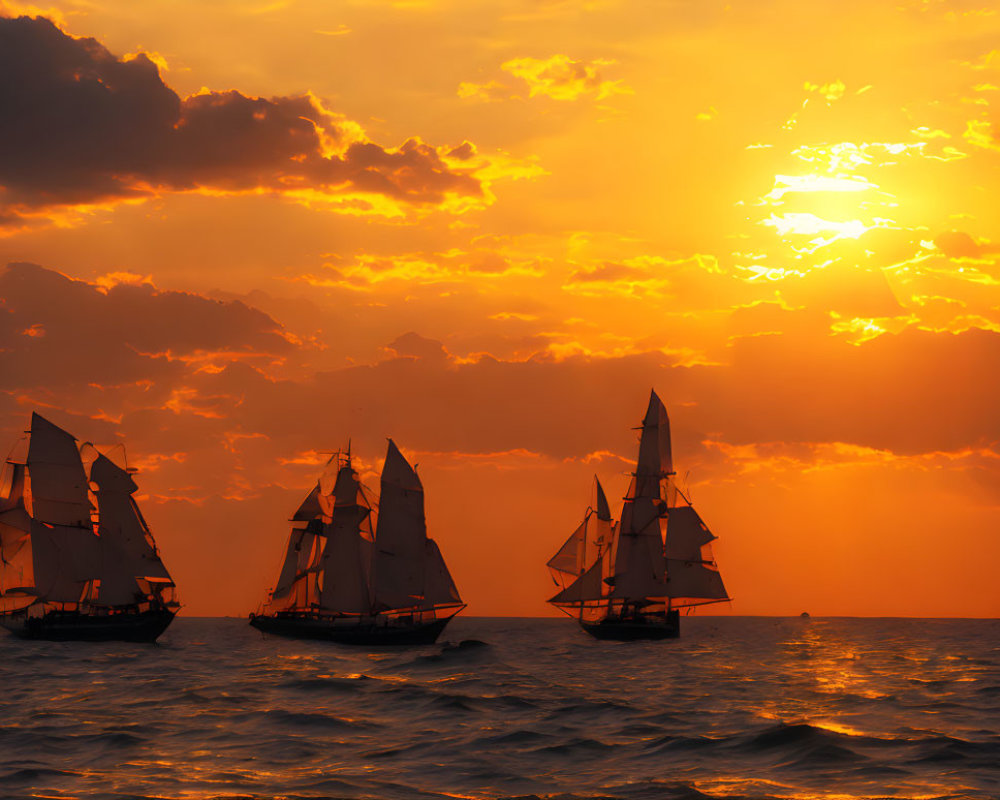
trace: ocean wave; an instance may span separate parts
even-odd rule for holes
[[[396,800],[439,798],[575,800],[770,800],[836,795],[843,798],[951,798],[995,800],[1000,786],[1000,715],[994,646],[1000,627],[990,621],[954,622],[944,649],[934,627],[887,621],[828,620],[805,627],[798,620],[685,618],[680,641],[607,647],[560,620],[456,620],[448,628],[456,641],[429,646],[375,650],[259,637],[239,620],[180,620],[170,629],[171,647],[47,644],[6,639],[0,674],[5,690],[4,720],[0,728],[0,798],[205,800],[209,798]]]

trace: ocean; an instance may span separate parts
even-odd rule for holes
[[[1000,798],[1000,620],[682,617],[682,638],[666,642],[602,642],[589,638],[570,619],[455,619],[436,645],[376,651],[263,636],[239,619],[178,618],[157,645],[25,642],[3,635],[0,667],[0,796],[6,798],[620,798],[624,800],[727,798]]]

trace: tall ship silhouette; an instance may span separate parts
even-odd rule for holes
[[[118,640],[152,642],[167,628],[180,607],[175,598],[175,585],[161,559],[151,533],[132,495],[138,489],[128,468],[120,466],[89,443],[79,444],[71,434],[34,412],[26,441],[22,440],[6,459],[0,479],[0,625],[22,638],[62,640]]]
[[[266,633],[360,645],[400,645],[433,643],[451,619],[465,607],[436,542],[427,536],[424,508],[424,491],[419,477],[390,438],[381,476],[379,500],[376,507],[352,466],[350,452],[334,454],[314,488],[291,517],[292,528],[277,582],[260,611],[250,615],[250,624]]]
[[[710,545],[715,538],[676,483],[672,463],[669,421],[664,405],[653,390],[643,422],[637,463],[618,521],[613,521],[604,491],[595,476],[594,498],[581,523],[547,564],[555,582],[562,588],[548,602],[576,619],[585,631],[600,639],[628,640],[676,638],[680,633],[680,609],[729,600]]]

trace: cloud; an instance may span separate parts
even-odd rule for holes
[[[144,382],[169,383],[188,371],[248,358],[265,364],[286,357],[293,347],[279,324],[262,312],[238,302],[222,303],[194,294],[159,290],[147,283],[88,284],[32,264],[14,262],[0,272],[0,364],[6,391],[40,390],[61,395],[72,387],[138,385]]]
[[[470,156],[467,148],[433,148],[414,136],[397,148],[384,148],[366,139],[357,124],[329,111],[312,95],[266,99],[246,96],[236,91],[206,92],[182,99],[163,82],[154,62],[144,54],[118,59],[95,39],[69,37],[46,18],[0,18],[0,220],[22,219],[53,207],[147,197],[168,191],[244,192],[265,190],[305,200],[356,196],[355,210],[379,210],[378,198],[403,206],[440,205],[450,198],[483,198],[483,187],[470,168],[451,166]]]
[[[584,268],[573,273],[570,279],[571,282],[602,282],[617,283],[623,280],[638,279],[645,279],[649,277],[648,270],[620,263],[607,262],[592,268]]]
[[[934,243],[940,251],[950,258],[976,258],[988,253],[996,252],[996,248],[978,242],[966,232],[953,230],[940,233],[934,239]]]
[[[441,361],[448,359],[448,354],[443,344],[439,341],[424,337],[412,331],[401,335],[386,346],[386,350],[396,357],[424,359],[436,361]]]
[[[615,94],[629,94],[633,91],[620,81],[604,80],[600,68],[616,63],[612,60],[596,59],[592,61],[576,60],[562,54],[557,54],[545,59],[526,57],[512,59],[502,64],[501,69],[527,82],[530,97],[545,96],[556,100],[569,101],[590,95],[599,101]]]
[[[617,94],[632,94],[633,90],[619,80],[605,80],[601,69],[616,62],[610,59],[578,60],[563,54],[557,54],[544,59],[529,57],[513,58],[500,65],[502,70],[518,79],[527,87],[529,97],[544,97],[559,101],[574,101],[587,97],[599,101]],[[516,89],[506,81],[490,80],[481,83],[471,82],[460,83],[457,93],[460,98],[491,102],[517,97]]]

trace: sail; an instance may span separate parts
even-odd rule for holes
[[[98,509],[98,532],[100,539],[100,585],[96,600],[103,605],[128,605],[143,599],[147,594],[135,579],[169,584],[173,583],[154,546],[152,538],[131,495],[138,489],[129,473],[102,454],[98,454],[91,464],[90,478],[95,487]]]
[[[666,596],[667,591],[662,568],[658,569],[657,560],[662,566],[662,557],[658,559],[650,556],[646,542],[638,537],[625,537],[620,540],[619,545],[613,590],[611,596],[615,598],[637,600],[644,598]]]
[[[586,520],[587,527],[585,537],[583,560],[580,568],[591,565],[598,559],[607,555],[613,541],[613,533],[614,525],[607,500],[599,480],[595,474],[594,481],[594,491],[593,512]]]
[[[636,475],[636,496],[660,497],[660,481],[662,476],[673,472],[669,423],[666,409],[654,391],[651,391],[649,404],[643,421]]]
[[[272,594],[273,599],[283,598],[288,595],[297,576],[297,569],[302,541],[305,531],[304,529],[293,529],[290,534],[285,556],[279,577]]]
[[[594,507],[597,518],[603,521],[611,522],[612,518],[608,502],[602,485],[595,474],[594,479],[595,505]]]
[[[354,471],[348,463],[338,471],[333,494],[335,501],[331,522],[323,527],[326,540],[321,562],[323,572],[320,604],[325,609],[342,613],[365,614],[372,612],[369,585],[371,542],[362,538],[361,527],[368,519],[370,510]]]
[[[665,592],[663,546],[661,535],[660,518],[666,506],[656,497],[641,496],[627,499],[623,507],[621,523],[619,527],[615,557],[613,596],[617,598],[639,599],[650,596],[663,596]],[[639,484],[638,479],[632,483],[634,488]]]
[[[415,605],[424,591],[425,550],[427,541],[423,489],[419,477],[390,438],[382,472],[377,525],[375,537],[374,578],[374,594],[377,607],[385,609],[403,608]]]
[[[320,486],[318,482],[310,493],[303,501],[292,517],[292,521],[308,521],[316,518],[322,515],[323,509],[320,503]]]
[[[439,548],[433,539],[427,539],[425,545],[425,583],[423,589],[424,605],[428,607],[439,605],[457,604],[462,602],[458,590],[446,565]]]
[[[27,463],[30,486],[31,513],[34,518],[51,524],[87,527],[91,526],[91,506],[88,499],[87,479],[76,443],[72,435],[33,412],[31,420],[31,429]]]
[[[80,602],[92,581],[99,578],[101,562],[100,541],[93,533],[77,527],[60,525],[49,525],[32,518],[31,525],[32,566],[37,593],[45,600],[61,602]]]
[[[708,529],[694,508],[690,506],[680,506],[669,509],[665,546],[665,556],[667,560],[694,561],[702,561],[702,547],[712,541],[715,537]]]
[[[643,422],[636,468],[617,524],[612,520],[602,488],[595,477],[594,513],[575,531],[547,565],[568,575],[576,563],[579,576],[548,602],[562,606],[593,604],[589,608],[603,610],[611,617],[631,607],[629,614],[649,606],[651,600],[668,608],[695,605],[729,599],[711,553],[711,542],[716,539],[670,478],[673,472],[669,423],[666,410],[654,390],[651,395]],[[581,557],[577,555],[581,540],[586,548],[581,562],[590,566],[579,575]],[[688,505],[675,506],[679,498]]]
[[[666,596],[673,598],[686,598],[704,600],[727,600],[728,596],[720,574],[717,570],[701,563],[683,562],[670,562]],[[685,603],[675,603],[675,605],[685,605]]]
[[[23,497],[25,482],[25,465],[5,460],[0,477],[0,512],[15,508],[23,505]]]
[[[564,589],[547,601],[554,604],[573,604],[599,600],[603,598],[604,585],[602,579],[603,565],[602,561],[598,561]]]
[[[33,592],[35,584],[31,540],[31,518],[23,508],[8,509],[0,513],[0,595],[17,590]]]
[[[561,575],[575,577],[579,575],[583,569],[588,521],[593,514],[588,513],[584,520],[573,532],[557,552],[547,563],[548,567]]]

